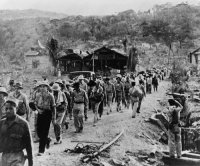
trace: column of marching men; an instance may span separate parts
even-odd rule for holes
[[[29,99],[23,92],[22,94],[23,87],[22,83],[10,80],[9,85],[7,88],[0,86],[0,132],[1,136],[0,141],[0,152],[4,153],[2,157],[5,165],[14,161],[23,164],[25,160],[25,157],[22,150],[26,149],[29,162],[29,166],[33,164],[31,136],[29,129],[30,118],[33,117],[34,121],[34,135],[33,133],[34,142],[39,142],[38,156],[42,156],[47,148],[48,149],[52,140],[49,136],[49,131],[51,123],[53,124],[55,136],[55,144],[62,144],[62,134],[64,129],[68,129],[68,124],[73,120],[75,129],[75,133],[81,133],[84,128],[84,121],[88,121],[88,112],[93,112],[93,126],[95,127],[101,119],[104,112],[108,115],[116,111],[117,112],[122,113],[131,107],[132,113],[132,118],[135,118],[140,112],[142,102],[147,93],[152,93],[153,89],[157,92],[159,81],[163,80],[166,75],[166,71],[153,69],[153,70],[145,72],[141,72],[136,75],[132,73],[123,75],[118,74],[114,77],[100,77],[87,79],[80,75],[76,81],[70,83],[69,81],[59,79],[53,82],[49,83],[46,77],[43,81],[35,80],[34,79],[32,88],[30,90]],[[7,147],[3,146],[8,144],[11,145]],[[12,139],[13,135],[16,139]]]

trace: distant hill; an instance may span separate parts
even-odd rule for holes
[[[26,10],[0,10],[0,19],[5,20],[10,20],[21,19],[32,18],[36,18],[40,17],[53,19],[56,18],[58,19],[63,18],[68,16],[65,14],[52,12],[36,10],[34,9],[28,9]]]

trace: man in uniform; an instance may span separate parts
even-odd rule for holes
[[[76,130],[75,133],[77,133],[82,132],[83,128],[83,118],[84,110],[87,110],[84,112],[87,112],[88,106],[88,97],[85,91],[86,90],[84,90],[80,88],[80,84],[79,82],[75,82],[74,85],[74,91],[72,93],[72,107],[74,119],[74,125]]]
[[[129,110],[130,103],[130,96],[129,91],[131,87],[131,84],[129,76],[128,77],[127,75],[126,80],[124,84],[125,99],[126,103],[125,101],[126,105],[126,109],[127,107]]]
[[[100,118],[100,117],[98,118],[98,112],[99,106],[102,101],[104,96],[103,93],[103,89],[100,85],[100,80],[96,80],[96,85],[92,87],[92,91],[90,95],[91,103],[91,107],[94,114],[94,117],[93,126],[96,126],[97,120],[101,119]]]
[[[2,87],[0,87],[0,120],[5,117],[5,109],[4,105],[5,101],[5,97],[9,95],[8,94],[6,90],[6,88]]]
[[[44,81],[43,81],[39,84],[40,90],[40,94],[37,95],[35,101],[35,105],[37,109],[38,113],[37,124],[37,132],[39,139],[39,151],[38,156],[40,156],[44,154],[45,150],[45,145],[48,149],[49,148],[50,140],[48,137],[50,125],[50,124],[52,120],[54,125],[55,124],[56,118],[56,108],[54,96],[50,93],[48,91],[49,85]]]
[[[119,73],[116,78],[117,81],[115,85],[115,89],[116,93],[115,91],[116,96],[117,108],[117,112],[121,111],[121,106],[122,98],[124,98],[124,87],[121,81],[121,76]]]
[[[181,136],[180,119],[180,112],[183,108],[181,104],[177,101],[173,99],[169,99],[168,101],[170,105],[169,108],[168,116],[169,118],[169,128],[168,139],[169,151],[170,157],[174,158],[175,156],[175,151],[177,154],[177,158],[180,158],[181,156],[182,149]]]
[[[15,98],[8,98],[5,104],[6,118],[0,121],[0,153],[2,153],[2,166],[24,166],[25,161],[26,159],[23,150],[26,149],[28,160],[29,166],[33,166],[33,161],[32,144],[32,140],[28,123],[22,118],[16,114],[16,110],[17,102]]]
[[[54,130],[56,138],[56,142],[53,144],[61,144],[62,142],[62,124],[65,114],[67,110],[67,103],[68,105],[67,99],[64,93],[63,91],[62,93],[60,86],[56,83],[54,83],[52,87],[53,93],[55,99],[56,107],[56,124],[54,124]]]
[[[108,80],[111,80],[107,77],[106,79],[105,77],[105,89],[106,99],[106,103],[108,107],[107,111],[107,115],[109,115],[109,111],[112,112],[112,110],[111,106],[113,97],[115,97],[115,89],[114,84],[113,84]]]
[[[137,110],[137,113],[140,113],[140,110],[143,98],[146,97],[145,86],[144,85],[144,81],[143,80],[139,80],[139,86],[138,86],[142,92],[141,95],[138,96],[139,98]]]
[[[8,89],[8,93],[10,93],[14,91],[15,91],[15,89],[14,84],[15,84],[14,80],[11,79],[9,82],[8,88],[6,89]]]
[[[80,88],[83,89],[87,94],[88,90],[88,87],[86,83],[85,84],[83,75],[80,75],[78,78],[78,80],[80,84]],[[87,110],[84,110],[85,122],[88,118],[87,113]]]
[[[15,87],[15,91],[10,93],[9,96],[11,96],[15,98],[19,101],[18,105],[17,112],[18,115],[24,117],[28,122],[30,118],[30,111],[29,104],[27,96],[23,93],[20,91],[23,89],[22,84],[21,82],[17,82],[14,87]]]

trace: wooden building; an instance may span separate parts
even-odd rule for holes
[[[47,54],[44,50],[40,50],[33,48],[30,49],[30,50],[25,53],[25,60],[27,68],[27,69],[34,70],[45,70],[50,67],[52,66],[52,65],[49,58],[48,53]]]
[[[83,59],[79,54],[75,53],[74,53],[72,49],[67,49],[69,50],[62,51],[61,56],[59,56],[58,60],[57,58],[59,66],[59,67],[61,71],[62,74],[64,74],[74,71],[82,71],[83,67]]]
[[[198,69],[200,69],[200,48],[199,48],[195,50],[191,52],[190,51],[188,58],[189,56],[189,62],[194,65],[197,65]]]
[[[100,71],[104,72],[104,73],[109,71],[112,69],[124,70],[127,63],[127,59],[128,57],[124,54],[118,52],[114,50],[108,48],[104,46],[100,48],[94,51],[94,52],[83,58],[84,64],[84,66],[88,67],[92,72],[93,68],[95,72]]]

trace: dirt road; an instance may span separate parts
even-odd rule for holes
[[[73,140],[80,140],[95,141],[108,142],[111,140],[123,129],[125,130],[125,133],[117,144],[111,148],[110,153],[111,158],[117,158],[119,159],[125,156],[126,152],[129,151],[135,153],[142,152],[140,151],[149,152],[156,146],[159,146],[160,149],[164,147],[158,141],[159,135],[162,131],[156,127],[148,122],[143,121],[149,118],[156,111],[151,107],[158,107],[158,103],[156,100],[165,97],[165,89],[167,89],[169,82],[164,81],[159,84],[158,92],[154,92],[151,94],[147,94],[147,96],[144,100],[141,109],[141,113],[136,116],[136,118],[131,118],[131,110],[123,109],[123,113],[116,112],[116,105],[113,106],[113,111],[110,115],[106,115],[105,110],[102,119],[98,123],[96,127],[93,127],[92,124],[93,116],[91,112],[89,114],[89,118],[85,125],[83,133],[79,134],[75,134],[74,131],[73,121],[71,119],[69,129],[64,131],[63,138],[63,143],[59,145],[53,145],[53,140],[50,149],[45,152],[44,156],[40,157],[36,156],[34,160],[36,166],[75,166],[81,165],[79,161],[81,155],[74,155],[65,153],[64,150],[68,148],[74,148],[76,144],[71,142]],[[34,154],[36,154],[38,149],[38,144],[34,144]],[[50,136],[55,138],[52,125],[51,127]]]

